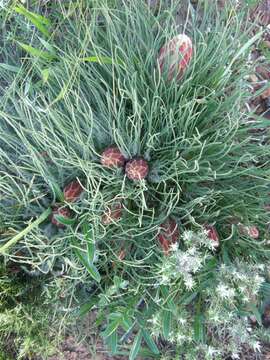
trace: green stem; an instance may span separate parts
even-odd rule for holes
[[[35,221],[30,224],[23,230],[11,239],[5,244],[1,247],[0,248],[0,255],[3,255],[8,249],[14,245],[22,238],[26,235],[33,229],[36,227],[45,220],[46,220],[51,213],[51,208],[49,208],[43,212]]]

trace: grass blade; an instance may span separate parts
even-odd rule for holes
[[[51,213],[51,208],[49,208],[43,212],[39,217],[38,219],[37,219],[26,227],[25,229],[15,236],[4,245],[0,248],[0,254],[2,255],[9,249],[13,246],[21,239],[36,227],[48,218],[48,217]]]
[[[29,45],[19,42],[18,41],[19,46],[26,51],[26,52],[35,57],[41,58],[45,60],[50,61],[57,58],[57,56],[56,55],[51,53],[47,51],[42,51],[44,50],[37,49]]]
[[[44,17],[42,16],[29,11],[24,6],[20,5],[19,6],[15,6],[14,9],[17,13],[22,15],[26,17],[41,33],[47,37],[51,36],[50,35],[49,30],[48,32],[47,26],[50,25],[50,21]]]
[[[16,66],[9,65],[4,63],[0,63],[0,67],[6,70],[11,72],[18,73],[20,70],[20,68]]]

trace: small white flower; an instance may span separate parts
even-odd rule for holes
[[[215,354],[216,356],[219,352],[219,351],[210,346],[208,346],[206,353],[206,355],[210,357],[211,359]]]
[[[220,318],[218,314],[214,314],[210,317],[210,321],[214,323],[215,325],[215,323],[219,323],[220,322]]]
[[[174,333],[172,332],[170,333],[169,334],[168,338],[169,342],[174,343],[176,339]]]
[[[216,291],[217,291],[218,295],[223,299],[232,300],[234,298],[235,294],[235,290],[223,284],[219,284]]]
[[[186,336],[182,334],[178,333],[177,336],[177,338],[176,339],[178,344],[183,344],[186,340]]]
[[[197,251],[196,247],[192,246],[192,247],[188,249],[188,251],[189,255],[194,256],[196,255]]]
[[[162,275],[161,279],[160,284],[164,284],[165,285],[169,283],[170,279],[168,275],[166,274],[162,274]]]
[[[154,326],[158,325],[158,319],[155,315],[154,317],[151,318],[153,319],[149,319],[148,322],[152,323]]]
[[[238,353],[234,353],[231,355],[232,359],[240,359],[240,357]]]
[[[261,352],[261,344],[257,341],[256,341],[252,343],[252,348],[253,346],[254,351]]]
[[[183,240],[186,242],[191,240],[193,235],[193,232],[191,231],[184,231],[183,236]]]
[[[184,277],[184,281],[186,288],[190,290],[195,286],[195,282],[194,280],[190,274],[186,274]]]
[[[176,252],[179,248],[179,244],[177,243],[173,243],[172,245],[171,243],[170,249],[172,252]]]
[[[185,325],[187,321],[187,320],[183,318],[179,318],[178,321],[181,325]]]

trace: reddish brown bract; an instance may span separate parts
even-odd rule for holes
[[[108,225],[114,222],[118,222],[122,217],[122,204],[120,203],[115,203],[106,209],[106,210],[102,216],[101,220],[104,225]]]
[[[64,228],[65,226],[65,225],[60,223],[56,218],[55,215],[58,215],[68,219],[69,218],[71,217],[71,212],[69,208],[65,207],[55,206],[53,209],[53,211],[51,221],[54,225],[60,228]]]
[[[120,261],[125,259],[126,256],[126,252],[123,248],[118,255],[118,258]]]
[[[256,239],[260,238],[259,237],[259,231],[257,227],[255,226],[249,226],[248,229],[248,234],[251,238]]]
[[[141,180],[146,178],[147,176],[149,171],[149,167],[147,161],[141,158],[134,158],[127,162],[125,170],[125,172],[127,176],[130,180]]]
[[[179,34],[167,42],[160,50],[158,58],[158,63],[161,73],[165,73],[168,80],[170,81],[175,77],[178,81],[182,76],[191,60],[193,51],[192,46],[192,41],[187,35],[183,34]]]
[[[161,229],[160,232],[157,237],[165,255],[168,255],[170,250],[171,245],[177,242],[179,239],[180,234],[179,233],[179,229],[177,223],[172,219],[168,219],[161,225]]]
[[[83,189],[78,180],[75,180],[65,186],[64,190],[63,190],[65,201],[70,202],[76,201],[80,196],[83,190]]]
[[[111,146],[104,150],[101,156],[101,164],[106,167],[113,168],[117,167],[119,168],[124,166],[126,160],[124,156],[118,148],[119,147],[113,146]]]
[[[218,247],[220,242],[219,237],[219,236],[215,227],[211,225],[205,225],[204,227],[207,232],[207,234],[208,238],[212,240],[214,245],[214,247]]]
[[[240,234],[248,236],[251,238],[256,239],[258,239],[260,234],[258,228],[255,226],[244,226],[243,224],[239,224],[239,230]]]

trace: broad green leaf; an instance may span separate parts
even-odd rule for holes
[[[270,283],[265,282],[265,283],[262,284],[260,290],[260,291],[265,298],[270,298]]]
[[[133,324],[131,320],[126,317],[125,316],[122,320],[122,325],[125,331],[129,331],[133,326]]]
[[[168,339],[171,327],[172,315],[171,311],[165,310],[163,313],[162,325],[163,331],[163,335],[166,340]]]
[[[50,61],[54,59],[56,59],[56,55],[51,53],[47,51],[42,51],[44,50],[37,49],[29,45],[19,42],[18,43],[22,49],[24,49],[26,52],[35,57],[38,57],[48,61]]]
[[[135,360],[140,350],[141,346],[142,339],[143,335],[141,329],[136,336],[129,355],[129,360]]]
[[[98,270],[89,259],[87,254],[80,250],[75,238],[73,238],[74,251],[78,258],[85,267],[89,273],[92,277],[94,279],[98,282],[100,282],[101,278],[100,274],[99,274]]]
[[[222,249],[222,255],[223,261],[226,265],[230,265],[231,263],[229,256],[228,250],[226,245],[224,245]]]
[[[61,224],[68,226],[70,226],[74,224],[76,220],[75,218],[69,218],[56,214],[55,213],[54,217],[56,220],[57,221]]]
[[[15,11],[22,14],[30,14],[40,22],[45,25],[49,26],[51,25],[51,21],[47,18],[46,17],[39,14],[37,14],[28,10],[22,5],[19,5],[15,7]],[[16,8],[20,10],[17,11]]]
[[[102,281],[101,280],[101,277],[99,273],[97,268],[92,264],[89,261],[86,255],[81,251],[78,248],[74,247],[74,251],[78,258],[85,267],[87,271],[88,271],[92,278],[98,282]]]
[[[51,36],[48,30],[47,27],[50,23],[49,20],[42,16],[34,13],[26,9],[23,5],[18,5],[20,6],[15,6],[14,9],[17,13],[22,15],[26,17],[37,29],[47,37]]]
[[[117,331],[116,331],[111,334],[111,335],[107,337],[106,342],[109,349],[113,356],[114,355],[117,353],[118,337]]]
[[[64,200],[64,195],[62,190],[61,190],[59,186],[55,180],[51,178],[50,180],[49,178],[49,184],[52,189],[54,195],[57,201],[58,200],[60,202],[64,202],[65,198]]]
[[[197,297],[198,293],[199,292],[195,292],[189,295],[189,293],[185,294],[181,299],[181,303],[184,305],[188,305]]]
[[[103,56],[89,56],[91,57],[86,57],[79,59],[83,62],[87,62],[103,64],[113,64],[115,63],[119,65],[124,64],[122,60],[120,59],[118,59],[116,60],[111,57]]]
[[[116,332],[121,322],[120,319],[115,319],[114,321],[110,322],[105,330],[101,333],[102,335],[102,337],[106,338],[110,336],[115,332]]]
[[[259,325],[262,325],[262,318],[260,313],[258,309],[255,304],[251,303],[250,304],[249,302],[248,307],[254,316],[255,316],[257,321]]]
[[[4,63],[0,63],[0,67],[6,70],[11,72],[18,73],[20,71],[20,67],[9,65]]]
[[[79,316],[83,316],[89,312],[97,303],[98,302],[98,298],[95,297],[92,299],[88,302],[87,302],[81,306],[79,312]]]
[[[88,57],[82,58],[80,60],[84,62],[90,62],[104,64],[113,64],[113,61],[111,57],[101,56],[92,56]]]
[[[88,259],[90,263],[93,263],[95,255],[95,244],[93,240],[93,232],[91,227],[85,223],[83,226],[83,230],[84,236],[87,242],[87,247]]]
[[[150,350],[155,354],[159,354],[159,350],[156,344],[149,333],[150,332],[148,332],[144,329],[142,329],[142,331],[143,337]]]
[[[204,319],[203,315],[199,314],[198,313],[195,317],[194,324],[194,337],[197,342],[204,342]]]
[[[48,82],[50,71],[50,69],[46,68],[47,69],[43,69],[41,72],[42,78],[42,80],[44,84]]]

